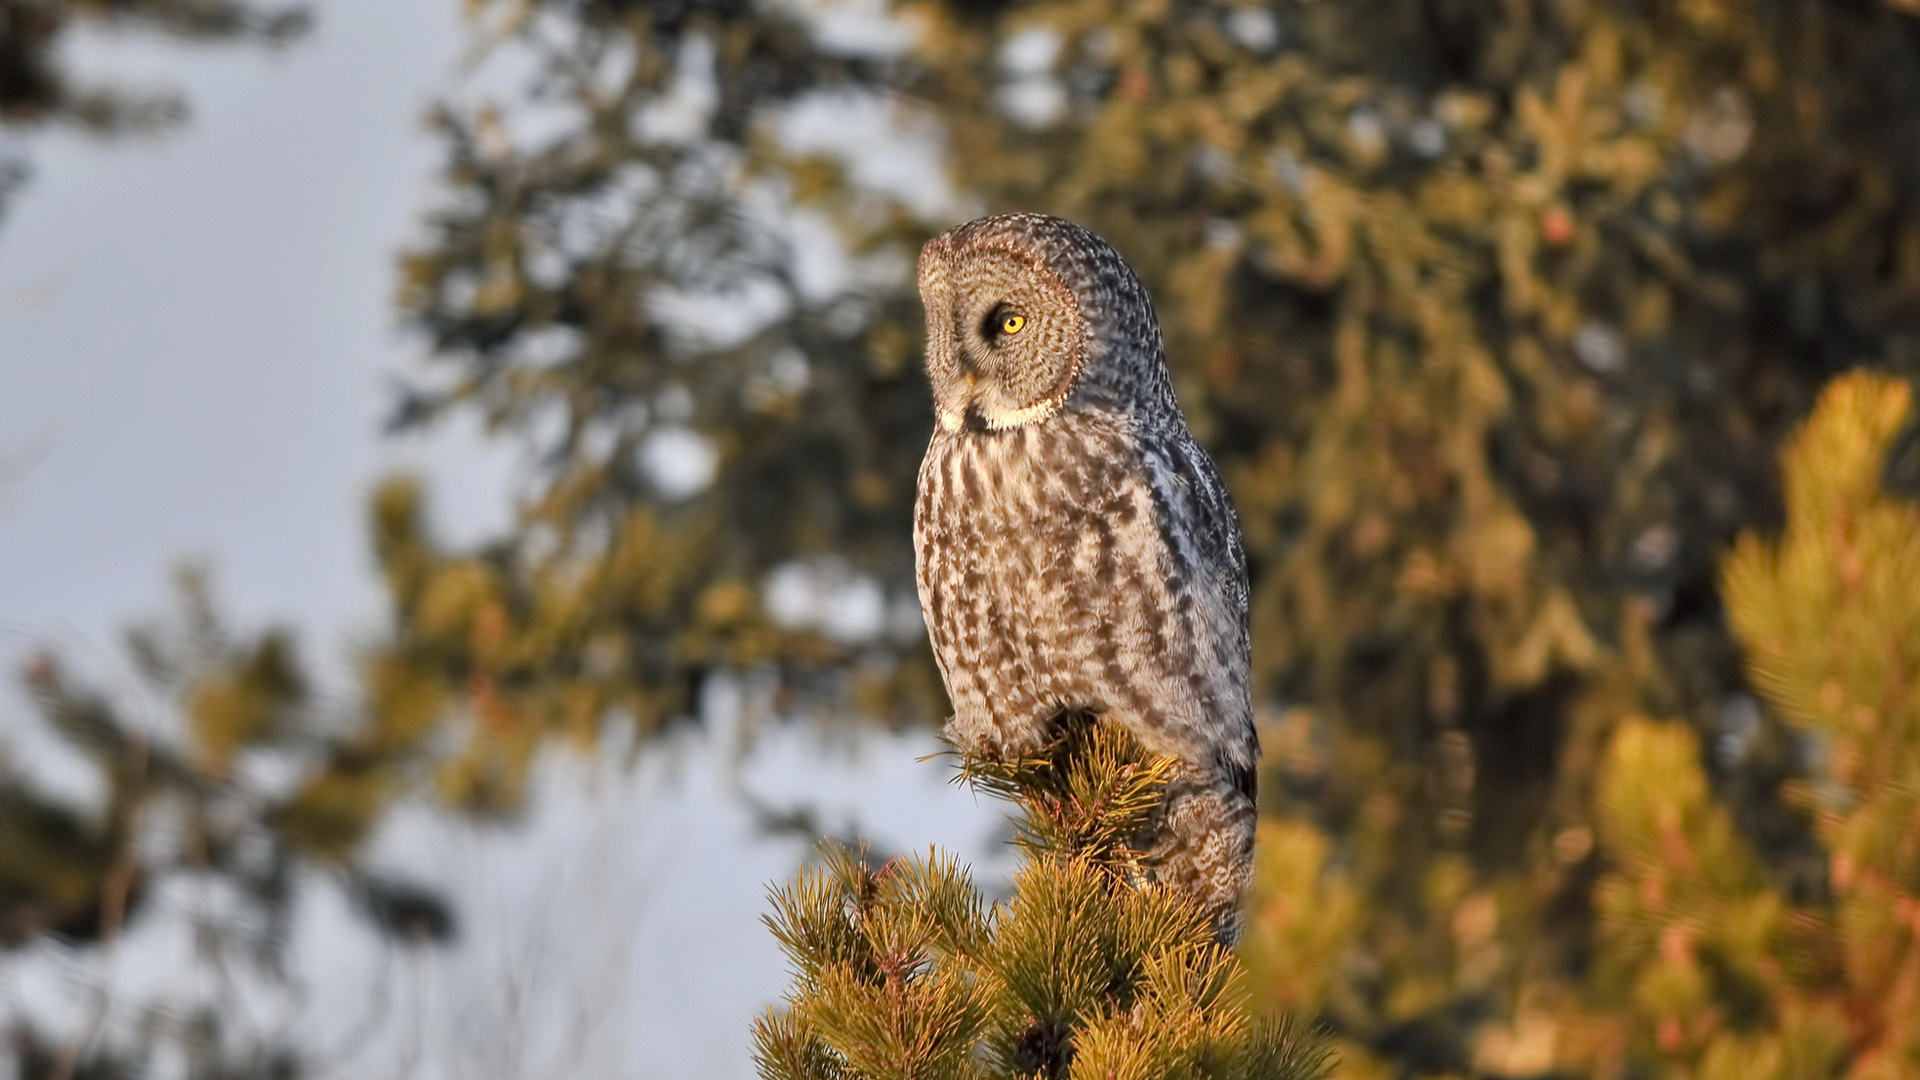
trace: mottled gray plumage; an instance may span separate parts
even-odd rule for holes
[[[1253,847],[1256,740],[1250,708],[1246,569],[1237,518],[1213,464],[1192,436],[1173,394],[1159,329],[1145,287],[1112,247],[1076,224],[1038,214],[979,218],[930,241],[919,260],[919,285],[928,320],[927,364],[940,422],[920,470],[915,522],[918,588],[926,622],[955,711],[947,733],[965,751],[1005,756],[1039,746],[1063,712],[1084,708],[1126,726],[1148,749],[1183,762],[1152,845],[1154,874],[1202,902],[1222,940],[1236,940]]]

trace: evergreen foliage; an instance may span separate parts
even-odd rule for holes
[[[73,993],[62,1003],[83,1019],[79,1030],[42,1030],[33,1011],[14,1013],[8,1033],[22,1080],[150,1076],[155,1061],[177,1060],[199,1077],[286,1080],[306,1066],[284,1026],[272,1021],[297,988],[288,953],[298,873],[326,869],[374,926],[406,945],[445,941],[455,928],[445,901],[406,882],[376,876],[342,861],[338,822],[312,794],[340,756],[339,721],[314,702],[287,634],[236,635],[217,618],[204,579],[192,572],[182,574],[178,615],[130,634],[130,651],[142,681],[139,696],[104,693],[49,654],[34,657],[24,675],[44,728],[90,767],[105,789],[97,809],[44,790],[30,773],[0,758],[0,949],[17,950],[51,938],[76,951]],[[114,981],[112,957],[124,934],[148,919],[188,921],[196,990],[183,995],[128,992]],[[349,812],[363,815],[380,803],[363,801]]]
[[[1825,1053],[1846,1064],[1848,1076],[1920,1077],[1920,792],[1920,505],[1885,490],[1894,449],[1915,420],[1910,385],[1856,373],[1835,381],[1785,457],[1787,528],[1778,542],[1745,535],[1725,566],[1723,588],[1756,684],[1819,761],[1817,772],[1784,788],[1785,799],[1811,817],[1825,856],[1824,888],[1810,914],[1793,920],[1792,934],[1814,937],[1813,970],[1804,959],[1786,961],[1788,975],[1816,987],[1804,997],[1789,991],[1777,1007],[1782,1034],[1777,1053],[1794,1068]]]
[[[1174,762],[1146,758],[1121,728],[1078,720],[1033,758],[1008,762],[967,761],[962,775],[981,789],[1019,804],[1022,860],[1007,901],[990,904],[962,866],[936,851],[871,867],[856,853],[836,846],[775,894],[769,923],[794,967],[794,989],[754,1029],[756,1060],[765,1080],[855,1080],[865,1078],[1065,1077],[1126,1080],[1185,1077],[1311,1080],[1325,1074],[1326,1051],[1288,1024],[1260,1020],[1250,1011],[1241,965],[1214,942],[1203,915],[1169,891],[1144,883],[1132,839],[1149,826]]]
[[[1786,453],[1787,524],[1777,541],[1746,533],[1724,564],[1724,591],[1757,686],[1815,758],[1807,774],[1779,792],[1787,808],[1810,816],[1816,843],[1807,853],[1811,874],[1770,866],[1715,789],[1708,763],[1725,768],[1747,751],[1739,734],[1723,736],[1710,758],[1689,726],[1671,721],[1629,716],[1610,735],[1595,795],[1596,845],[1605,866],[1593,891],[1595,928],[1586,994],[1539,992],[1506,1035],[1485,1048],[1525,1074],[1556,1068],[1596,1076],[1640,1075],[1752,1080],[1795,1077],[1908,1078],[1920,1076],[1920,705],[1913,679],[1920,671],[1919,506],[1886,493],[1882,479],[1897,436],[1912,417],[1907,384],[1855,373],[1834,382]]]

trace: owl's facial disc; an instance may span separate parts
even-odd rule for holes
[[[1045,420],[1066,400],[1085,352],[1086,331],[1072,294],[1041,262],[1006,248],[965,246],[955,250],[936,240],[922,260],[921,289],[928,319],[928,368],[940,421],[946,429],[1002,430]]]

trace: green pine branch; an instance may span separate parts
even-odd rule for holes
[[[1007,761],[963,759],[961,778],[1018,806],[1021,860],[1008,901],[989,905],[963,865],[938,851],[873,867],[842,846],[827,847],[823,861],[774,892],[769,924],[792,964],[795,982],[785,1001],[754,1025],[755,1059],[764,1080],[923,1080],[1030,1077],[1128,1080],[1185,1077],[1225,1080],[1314,1080],[1326,1073],[1326,1049],[1290,1024],[1259,1018],[1248,1008],[1240,963],[1213,942],[1204,917],[1191,903],[1141,876],[1138,839],[1156,811],[1174,762],[1148,758],[1123,730],[1073,718],[1052,743],[1029,756]]]

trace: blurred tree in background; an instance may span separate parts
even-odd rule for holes
[[[70,126],[105,135],[155,131],[178,123],[185,117],[186,103],[171,91],[85,84],[71,74],[64,51],[76,28],[140,31],[200,42],[254,41],[280,45],[306,30],[311,18],[303,6],[266,7],[237,0],[0,0],[0,134],[52,125]],[[28,176],[27,162],[0,145],[0,211],[4,211],[8,194]]]
[[[367,874],[342,860],[335,814],[304,780],[331,763],[343,718],[328,715],[307,688],[289,638],[278,630],[238,639],[218,619],[202,576],[182,575],[178,616],[134,631],[128,641],[142,681],[139,695],[107,694],[44,653],[32,660],[24,678],[48,730],[89,765],[104,787],[99,814],[42,789],[32,773],[0,758],[0,949],[25,949],[52,939],[73,950],[77,979],[59,1003],[78,1017],[77,1030],[58,1033],[17,1011],[6,1034],[21,1078],[133,1077],[172,1067],[209,1079],[290,1077],[301,1070],[301,1048],[291,1034],[299,1003],[299,978],[288,965],[289,933],[301,864],[331,867],[359,910],[380,930],[401,943],[443,942],[454,932],[453,915],[442,900],[409,883]],[[180,927],[182,957],[159,988],[130,993],[115,981],[115,964],[124,930],[142,918]]]
[[[1769,871],[1764,852],[1713,792],[1706,764],[1739,758],[1752,731],[1723,732],[1709,758],[1695,732],[1682,723],[1630,715],[1615,727],[1602,761],[1595,802],[1598,847],[1607,863],[1594,892],[1595,932],[1586,1006],[1543,1011],[1559,995],[1541,986],[1500,1039],[1482,1049],[1600,1075],[1628,1073],[1764,1080],[1799,1076],[1920,1077],[1920,784],[1920,506],[1886,496],[1883,478],[1889,450],[1912,417],[1910,388],[1901,382],[1855,374],[1834,382],[1786,455],[1786,528],[1777,542],[1746,533],[1724,565],[1723,594],[1754,679],[1772,710],[1819,757],[1820,766],[1780,788],[1779,799],[1810,818],[1823,856],[1819,881],[1805,884]]]
[[[1255,998],[1325,1019],[1350,1075],[1912,1075],[1913,945],[1912,783],[1911,627],[1889,590],[1912,556],[1885,536],[1904,510],[1874,484],[1914,490],[1908,421],[1880,383],[1851,382],[1801,444],[1784,488],[1777,452],[1836,373],[1860,365],[1911,376],[1920,308],[1920,16],[1903,0],[1268,0],[875,0],[467,0],[476,42],[534,72],[519,95],[437,111],[447,191],[403,265],[400,305],[433,354],[395,413],[400,428],[466,412],[528,448],[537,467],[512,532],[472,552],[438,544],[412,482],[383,486],[372,516],[395,621],[364,667],[363,708],[292,795],[331,857],[349,856],[390,797],[424,775],[453,803],[494,813],[517,805],[534,751],[554,736],[590,746],[609,722],[652,733],[686,716],[709,675],[748,674],[754,713],[937,723],[945,710],[914,611],[908,524],[914,474],[931,425],[910,269],[920,241],[974,211],[1031,209],[1071,216],[1113,239],[1155,290],[1185,407],[1234,487],[1255,577],[1255,658],[1268,766],[1259,901],[1243,952]]]
[[[530,745],[612,705],[647,726],[678,713],[706,671],[775,666],[786,694],[828,690],[842,707],[890,718],[935,714],[923,650],[879,615],[856,627],[783,615],[782,589],[807,579],[826,611],[863,589],[879,614],[911,597],[906,512],[928,422],[908,272],[915,244],[944,223],[876,179],[887,141],[931,132],[959,197],[944,212],[1035,208],[1076,218],[1115,240],[1156,290],[1185,402],[1235,488],[1254,564],[1256,661],[1271,759],[1268,876],[1275,994],[1323,1013],[1352,1046],[1352,1069],[1523,1075],[1556,1067],[1552,1022],[1606,958],[1597,893],[1609,872],[1602,772],[1626,718],[1654,714],[1687,725],[1689,744],[1739,746],[1711,761],[1710,790],[1763,880],[1796,895],[1828,888],[1820,830],[1778,791],[1828,767],[1751,695],[1716,583],[1718,561],[1736,533],[1780,522],[1776,448],[1828,378],[1856,363],[1909,372],[1920,281],[1920,25],[1899,6],[1875,3],[1080,2],[892,5],[898,35],[859,31],[843,6],[504,2],[473,5],[479,24],[539,61],[528,99],[443,114],[454,198],[409,261],[402,303],[436,345],[437,369],[406,403],[403,424],[466,408],[530,440],[545,467],[516,535],[478,556],[406,554],[402,595],[422,597],[383,660],[474,716],[454,793],[512,790]],[[807,221],[834,222],[851,261],[838,290],[810,284]]]
[[[47,653],[32,658],[23,680],[46,728],[98,778],[102,803],[91,813],[40,785],[0,753],[0,951],[27,950],[51,940],[82,950],[92,963],[64,1004],[79,1015],[79,1035],[65,1038],[12,1015],[5,1035],[20,1077],[141,1076],[157,1063],[181,1062],[208,1078],[288,1076],[295,1060],[280,1016],[291,989],[283,961],[294,855],[304,844],[302,809],[233,770],[237,759],[261,747],[318,737],[290,640],[276,631],[238,642],[220,625],[199,574],[182,575],[180,619],[129,635],[148,711],[90,685]],[[304,6],[265,7],[231,0],[0,0],[0,140],[58,126],[110,137],[154,133],[183,122],[188,105],[171,90],[84,83],[68,69],[75,30],[147,32],[193,42],[284,44],[310,25]],[[192,939],[190,976],[211,980],[173,1000],[115,1001],[114,949],[128,922],[154,906],[182,913]],[[18,142],[0,142],[0,213],[31,171]],[[395,887],[359,876],[357,886],[368,898]]]

